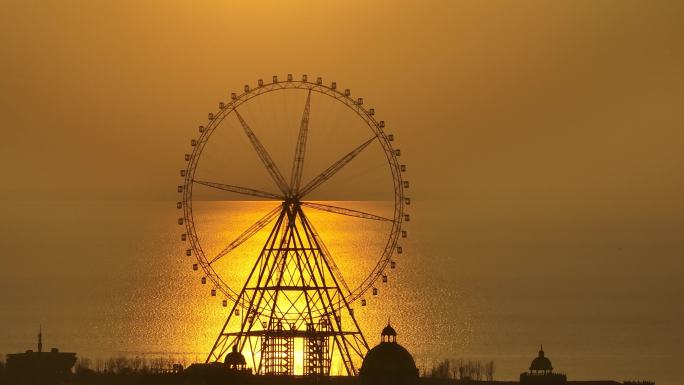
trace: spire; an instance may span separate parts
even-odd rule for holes
[[[39,353],[42,352],[42,323],[39,328],[38,341],[38,351]]]

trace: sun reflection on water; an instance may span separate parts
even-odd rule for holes
[[[96,359],[121,355],[150,358],[161,357],[188,364],[205,360],[231,309],[222,306],[222,296],[210,296],[211,284],[201,284],[201,271],[193,271],[194,256],[185,256],[188,243],[180,240],[181,226],[175,225],[178,213],[170,209],[176,202],[145,202],[141,203],[76,205],[70,204],[40,206],[35,211],[35,217],[45,218],[44,227],[58,232],[57,223],[70,223],[75,212],[94,225],[80,230],[87,236],[69,249],[79,264],[68,265],[70,280],[61,279],[50,281],[57,287],[53,291],[62,296],[36,307],[29,319],[47,319],[50,326],[49,338],[65,350],[77,351],[81,357]],[[366,295],[368,306],[362,307],[358,301],[353,304],[355,315],[370,347],[378,343],[380,331],[390,317],[399,334],[399,341],[413,353],[419,365],[432,362],[433,357],[448,357],[463,351],[472,335],[474,307],[469,295],[460,291],[457,280],[450,280],[449,288],[435,289],[439,282],[433,279],[435,267],[428,245],[410,238],[402,240],[405,252],[396,258],[397,268],[389,271],[387,283],[378,282],[379,296]],[[387,235],[379,223],[312,210],[306,210],[351,286],[358,283],[376,262]],[[207,240],[206,247],[214,252],[278,203],[217,201],[196,203],[199,231]],[[237,288],[241,287],[266,235],[259,234],[218,264],[222,274]],[[386,203],[374,202],[335,202],[336,204],[385,216]],[[33,338],[30,329],[28,335],[20,338],[5,351],[24,350]],[[26,321],[8,324],[12,330],[24,330]],[[43,215],[47,210],[62,220],[55,223]],[[447,299],[453,306],[443,307],[440,301]],[[333,366],[332,373],[342,373],[340,366]],[[55,264],[53,270],[65,269],[61,264]],[[19,213],[32,209],[28,204]],[[104,238],[118,241],[105,243]],[[30,292],[31,286],[21,292]]]
[[[372,273],[375,266],[382,256],[390,234],[391,223],[346,216],[321,211],[309,208],[304,208],[305,213],[322,238],[336,263],[342,276],[349,288],[353,290]],[[199,201],[193,205],[193,214],[199,238],[206,256],[210,260],[221,252],[223,248],[266,213],[273,209],[279,203],[255,201],[244,202],[226,201]],[[239,247],[217,261],[212,266],[226,284],[235,292],[240,292],[254,265],[274,224],[273,222]],[[325,202],[334,205],[372,213],[386,217],[393,217],[393,202]],[[303,346],[295,346],[295,373],[302,373]],[[333,374],[341,369],[341,363],[337,357],[333,357]],[[214,288],[212,281],[196,278],[210,290]],[[347,312],[343,311],[343,323],[351,325]],[[366,297],[368,302],[373,295],[370,291]],[[223,318],[227,317],[230,310],[225,310]],[[360,299],[353,307],[360,308]],[[380,279],[375,285],[384,285]],[[229,301],[229,305],[226,309],[230,309],[233,303]],[[217,302],[222,302],[224,298],[220,297]],[[214,333],[218,333],[219,329],[214,329]],[[251,362],[251,357],[245,357]]]
[[[391,226],[383,222],[362,219],[323,212],[314,209],[304,208],[305,212],[323,239],[349,286],[355,288],[366,278],[380,258],[385,247]],[[244,230],[278,204],[271,202],[227,202],[201,202],[194,207],[194,213],[199,236],[207,258],[215,256]],[[233,290],[239,291],[255,262],[273,225],[272,223],[226,256],[217,261],[213,266],[217,272]],[[392,203],[378,202],[328,202],[332,204],[370,211],[387,215],[387,211],[393,208]]]

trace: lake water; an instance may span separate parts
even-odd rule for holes
[[[680,306],[684,292],[681,229],[682,222],[665,207],[648,209],[658,217],[640,217],[639,202],[616,203],[613,211],[594,212],[590,207],[584,212],[564,210],[562,202],[470,201],[413,201],[408,239],[401,243],[405,252],[396,258],[397,268],[390,271],[388,284],[378,283],[379,296],[368,296],[368,307],[353,306],[369,343],[374,346],[389,316],[399,334],[398,341],[412,352],[419,367],[427,368],[442,358],[493,360],[497,366],[495,379],[516,379],[543,345],[556,370],[567,374],[569,379],[651,379],[662,385],[682,383],[680,365],[684,360],[684,307]],[[192,257],[185,257],[174,202],[6,202],[1,205],[2,256],[0,260],[0,354],[35,348],[35,334],[42,323],[45,344],[93,358],[117,355],[182,357],[187,362],[204,359],[228,313],[218,298],[209,296],[209,285],[200,285],[200,273],[191,271]],[[325,213],[311,216],[350,283],[359,279],[372,261],[356,259],[380,248],[383,226]],[[213,236],[205,238],[213,251],[274,205],[261,202],[211,202],[197,209],[206,215],[200,227]],[[260,241],[258,237],[222,265],[229,277],[238,282]],[[387,209],[379,203],[353,203],[370,211]]]

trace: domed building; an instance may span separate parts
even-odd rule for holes
[[[236,371],[243,372],[247,370],[245,357],[238,350],[237,344],[234,344],[232,350],[232,351],[225,356],[225,365],[231,370]]]
[[[538,375],[543,375],[551,373],[553,369],[550,359],[546,357],[542,346],[540,349],[538,356],[532,361],[529,369],[531,373]]]
[[[403,347],[397,343],[397,334],[394,328],[389,323],[382,331],[380,344],[369,350],[364,359],[359,374],[359,385],[414,385],[418,384],[418,370],[411,354]]]
[[[219,361],[206,363],[195,363],[191,365],[186,369],[181,372],[186,379],[184,383],[189,384],[240,384],[251,383],[248,378],[252,376],[252,370],[247,367],[245,358],[239,351],[236,343],[233,347],[231,352],[226,355],[223,364]]]
[[[533,359],[529,368],[529,372],[522,373],[520,376],[520,382],[528,384],[560,384],[564,383],[568,380],[564,374],[554,373],[552,364],[549,358],[545,356],[545,353],[542,346],[539,351],[538,356]]]

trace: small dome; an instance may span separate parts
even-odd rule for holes
[[[225,364],[229,366],[230,367],[240,367],[246,365],[246,361],[245,358],[241,353],[237,351],[237,346],[235,345],[234,344],[232,352],[228,353],[225,358]]]
[[[361,372],[367,373],[372,372],[377,373],[381,372],[394,373],[416,374],[417,370],[414,359],[406,349],[397,343],[381,343],[368,351],[362,363]]]
[[[543,349],[540,349],[538,357],[534,358],[531,364],[530,369],[532,371],[552,371],[553,369],[551,362],[545,355]]]
[[[382,330],[381,336],[397,336],[397,334],[394,328],[389,324]]]

